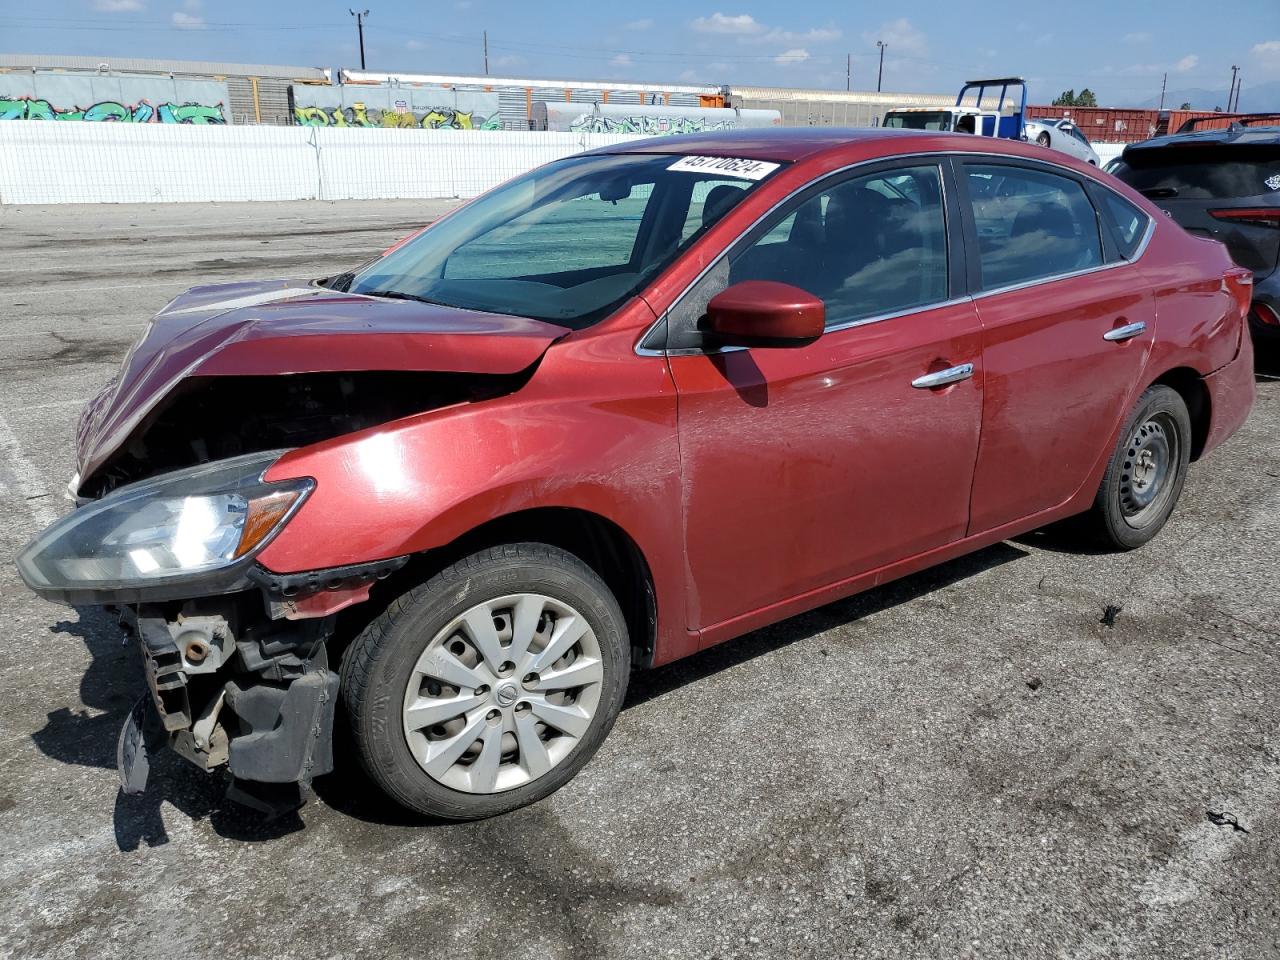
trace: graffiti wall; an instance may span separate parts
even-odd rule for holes
[[[780,122],[780,114],[774,110],[748,110],[725,108],[676,107],[657,105],[629,105],[538,102],[534,104],[534,127],[541,130],[655,136],[683,134],[746,127],[777,126]]]
[[[294,84],[294,118],[298,124],[310,126],[365,127],[489,130],[501,128],[498,94],[430,86],[352,85],[333,86]]]
[[[49,71],[0,73],[0,120],[70,120],[111,122],[189,124],[225,124],[227,120],[225,105],[228,99],[226,84],[218,81],[131,75],[68,74]]]

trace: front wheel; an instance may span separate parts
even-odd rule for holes
[[[1152,539],[1165,524],[1179,498],[1186,476],[1190,453],[1191,429],[1188,411],[1182,397],[1170,387],[1158,385],[1149,388],[1142,394],[1121,435],[1103,478],[1092,509],[1085,519],[1087,528],[1101,544],[1119,550],[1133,549]]]
[[[612,594],[598,576],[575,556],[548,545],[523,543],[483,550],[460,561],[396,600],[353,643],[343,661],[342,692],[351,722],[356,751],[369,774],[396,802],[424,814],[456,821],[492,816],[543,799],[573,777],[603,742],[621,707],[629,676],[630,647],[623,617]]]

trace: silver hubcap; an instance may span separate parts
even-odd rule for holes
[[[542,776],[565,759],[589,729],[599,701],[603,669],[599,643],[584,616],[566,604],[541,594],[515,594],[480,603],[465,611],[432,638],[415,665],[403,700],[403,730],[409,747],[420,767],[438,783],[468,793],[495,793],[515,788]]]
[[[1173,492],[1172,478],[1180,457],[1179,435],[1172,419],[1162,412],[1140,424],[1130,440],[1121,476],[1120,493],[1120,505],[1123,516],[1131,526],[1140,527],[1159,516]]]

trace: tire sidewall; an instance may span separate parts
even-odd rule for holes
[[[621,610],[603,582],[571,554],[541,545],[521,545],[471,556],[399,599],[352,646],[358,646],[372,630],[378,630],[367,660],[367,679],[359,690],[346,689],[357,752],[368,773],[397,801],[419,812],[451,819],[475,819],[494,815],[542,799],[571,779],[596,751],[609,732],[623,703],[630,669],[630,647]],[[600,644],[604,675],[592,725],[570,753],[550,771],[530,783],[496,794],[469,794],[438,783],[417,764],[402,729],[402,708],[407,684],[420,655],[435,635],[462,612],[486,600],[514,593],[540,593],[570,605],[585,616]]]
[[[1156,385],[1144,392],[1121,432],[1098,494],[1097,503],[1106,526],[1106,533],[1116,546],[1126,549],[1138,547],[1152,539],[1164,526],[1179,500],[1187,474],[1190,456],[1191,434],[1190,418],[1185,404],[1180,395],[1168,386]],[[1128,446],[1139,425],[1158,413],[1169,413],[1178,432],[1178,455],[1172,480],[1173,488],[1162,514],[1142,527],[1134,527],[1125,519],[1120,500],[1121,480]]]

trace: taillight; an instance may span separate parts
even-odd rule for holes
[[[1225,271],[1223,279],[1223,288],[1233,297],[1241,318],[1247,317],[1251,306],[1253,290],[1253,273],[1245,268],[1234,266]]]
[[[1220,220],[1280,229],[1280,207],[1255,207],[1249,208],[1216,209],[1208,211],[1214,218]]]

